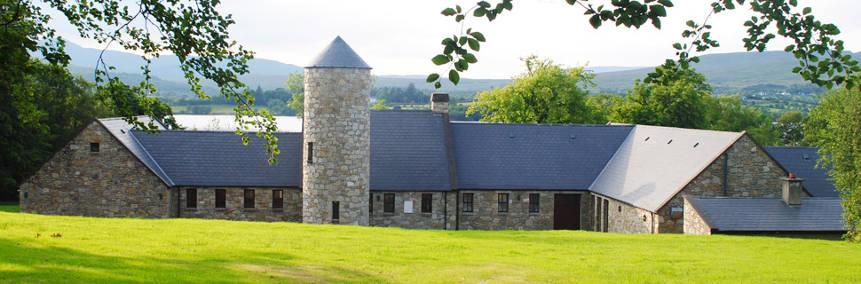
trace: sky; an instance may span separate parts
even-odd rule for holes
[[[477,1],[437,1],[391,0],[355,1],[339,0],[224,0],[220,8],[222,12],[232,14],[237,23],[230,28],[231,37],[255,53],[257,57],[304,66],[336,36],[341,35],[373,69],[375,75],[407,75],[446,71],[430,63],[430,58],[441,52],[440,40],[460,30],[451,17],[443,17],[439,11],[457,4],[466,7]],[[514,9],[506,12],[490,23],[483,19],[471,18],[467,24],[482,32],[488,38],[477,55],[479,60],[463,77],[476,78],[509,78],[524,71],[520,58],[533,54],[550,59],[565,66],[654,66],[675,55],[671,44],[680,40],[687,20],[702,21],[709,10],[710,0],[675,0],[659,31],[648,23],[638,30],[605,24],[597,30],[590,26],[582,8],[568,5],[562,0],[514,0]],[[857,0],[800,0],[798,6],[809,6],[820,20],[836,24],[843,31],[839,38],[844,40],[848,50],[861,51],[861,18],[858,14]],[[712,38],[721,42],[721,46],[708,52],[715,53],[744,51],[742,40],[746,30],[742,23],[754,14],[744,9],[713,15],[708,23],[713,24]],[[86,47],[103,48],[99,44],[78,37],[77,32],[59,19],[54,25],[61,36]],[[781,51],[788,42],[776,40],[768,48]]]

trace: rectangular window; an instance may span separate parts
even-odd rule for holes
[[[243,206],[245,208],[255,208],[255,194],[254,190],[250,189],[245,189],[244,191]]]
[[[463,212],[473,212],[473,194],[471,193],[464,193],[463,195],[462,193],[463,207]]]
[[[273,190],[272,193],[272,208],[275,209],[283,209],[284,207],[284,201],[283,190]]]
[[[421,195],[421,212],[424,213],[431,213],[432,211],[433,194],[426,193]]]
[[[540,209],[540,194],[536,193],[533,193],[529,194],[529,212],[532,213],[539,213]]]
[[[90,143],[90,152],[100,152],[100,144],[98,143]]]
[[[313,164],[313,152],[314,148],[313,147],[313,142],[308,142],[307,145],[307,164]]]
[[[609,202],[606,198],[603,201],[603,225],[602,223],[603,232],[608,232],[609,218],[608,219],[609,211]]]
[[[507,193],[498,193],[498,212],[508,212],[509,206],[509,194]]]
[[[224,189],[216,189],[215,192],[216,196],[215,197],[215,207],[218,208],[226,208],[226,190]]]
[[[334,224],[338,224],[339,222],[339,217],[340,213],[339,202],[337,201],[333,201],[332,204],[332,223]]]
[[[187,189],[186,190],[186,207],[189,208],[197,208],[197,192],[196,188],[189,188]]]
[[[384,196],[384,213],[394,213],[395,209],[395,195],[392,193],[385,193]]]

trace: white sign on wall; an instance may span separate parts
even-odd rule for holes
[[[404,213],[413,213],[413,201],[411,200],[405,200],[404,203]]]

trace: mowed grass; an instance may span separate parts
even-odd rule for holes
[[[5,282],[174,282],[356,282],[437,283],[462,282],[473,283],[538,282],[739,283],[766,283],[781,282],[804,283],[861,283],[861,245],[838,241],[760,237],[722,236],[632,235],[568,231],[440,231],[344,226],[181,219],[154,220],[69,217],[0,212],[0,281]]]

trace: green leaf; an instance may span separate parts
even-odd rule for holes
[[[473,16],[478,17],[483,17],[486,13],[486,9],[482,8],[478,8],[473,12]]]
[[[441,13],[442,15],[447,16],[451,16],[456,14],[457,13],[455,9],[453,8],[445,8]]]
[[[471,50],[478,51],[480,50],[480,46],[479,42],[475,39],[471,38],[468,39],[468,44]]]
[[[590,17],[589,21],[593,28],[596,29],[600,27],[602,23],[600,18],[597,14]]]
[[[808,7],[805,7],[803,10],[803,14],[806,15],[811,13],[812,12],[812,8]]]
[[[436,65],[442,65],[448,63],[450,60],[448,56],[440,54],[432,58],[432,62]]]
[[[789,45],[785,47],[785,52],[790,52],[794,50],[795,46],[793,45]]]
[[[486,39],[482,33],[478,32],[474,32],[470,34],[474,37],[474,38],[480,42],[485,42]]]
[[[658,29],[661,29],[661,23],[660,18],[653,18],[652,21],[653,26]]]
[[[688,20],[686,23],[687,26],[691,28],[696,28],[696,23],[692,20]]]
[[[440,76],[438,73],[433,73],[427,76],[426,82],[430,83],[434,82],[438,80]]]
[[[648,7],[650,7],[650,11],[655,15],[659,17],[663,17],[667,15],[666,11],[664,7],[665,6],[657,5],[652,5]]]
[[[666,7],[673,7],[673,3],[669,0],[658,0],[658,3]]]
[[[475,63],[477,62],[477,58],[473,54],[469,53],[465,54],[464,53],[463,58],[464,60],[469,63]]]
[[[681,43],[674,43],[673,45],[673,49],[674,48],[678,50],[681,50],[682,48],[682,47]]]
[[[449,71],[449,80],[455,85],[457,85],[458,84],[460,79],[459,74],[459,72],[453,69]]]

